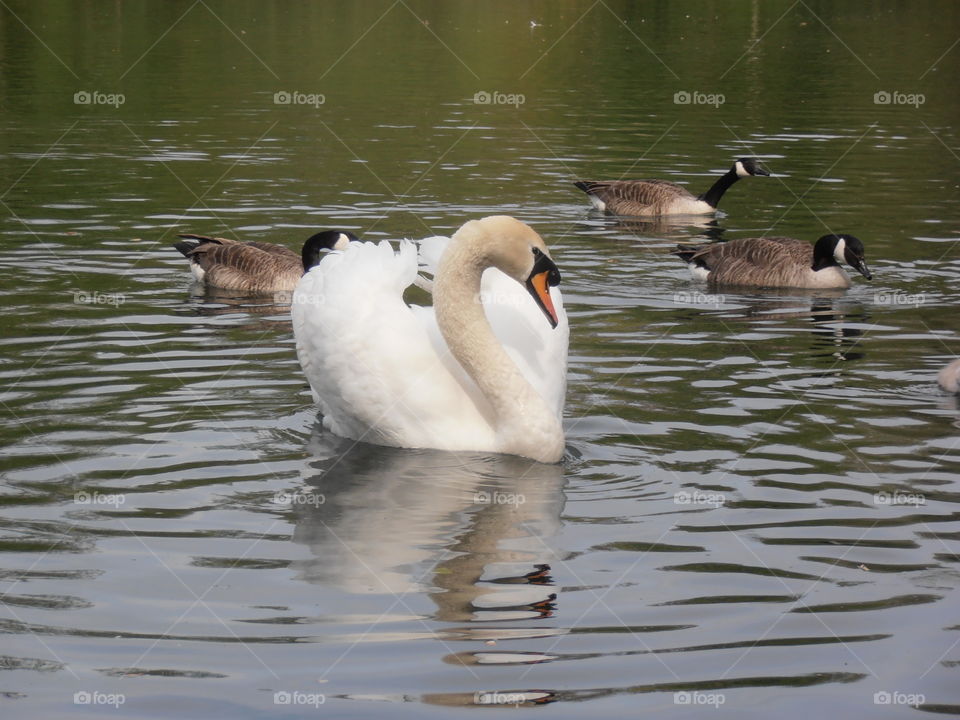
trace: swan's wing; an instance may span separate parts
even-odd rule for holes
[[[432,236],[417,242],[419,253],[419,265],[421,272],[434,277],[442,255],[449,243],[451,239],[445,236]]]
[[[374,443],[415,447],[430,443],[436,446],[461,444],[463,435],[493,439],[492,410],[471,381],[463,383],[464,372],[446,349],[430,336],[435,332],[432,308],[410,308],[403,302],[403,291],[414,282],[418,268],[416,246],[404,241],[396,253],[387,242],[379,243],[352,243],[346,251],[332,253],[303,276],[295,292],[291,308],[298,357],[324,415],[324,423],[337,434]]]

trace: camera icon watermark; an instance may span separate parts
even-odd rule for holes
[[[125,695],[118,693],[105,693],[97,691],[84,691],[86,690],[73,693],[73,703],[76,705],[108,705],[117,708],[126,702]]]
[[[318,693],[308,693],[297,691],[278,691],[274,693],[273,702],[276,705],[301,706],[311,706],[316,708],[324,704],[326,699],[324,694]]]
[[[278,105],[311,106],[316,109],[325,104],[326,100],[325,95],[318,93],[305,93],[298,91],[279,91],[274,93],[273,98],[273,104]]]
[[[475,491],[473,499],[474,504],[489,505],[512,505],[516,507],[525,503],[525,496],[520,493],[511,493],[496,491],[484,490],[483,489]]]
[[[511,105],[517,108],[521,105],[525,104],[526,100],[525,95],[517,93],[505,93],[497,91],[479,91],[474,94],[473,99],[474,104],[479,105]]]
[[[881,491],[877,493],[873,496],[873,500],[876,505],[910,505],[916,507],[926,504],[926,500],[924,495],[919,493],[906,493],[899,491],[895,491],[891,493]]]
[[[102,293],[95,291],[92,293],[84,291],[73,291],[73,304],[80,304],[105,305],[112,305],[116,307],[126,302],[126,296],[120,293]]]
[[[726,99],[724,95],[720,93],[708,93],[697,91],[691,91],[681,90],[673,94],[673,103],[679,105],[709,105],[717,108],[725,103]]]
[[[715,708],[718,708],[725,703],[725,695],[721,693],[707,693],[695,691],[691,692],[687,691],[673,693],[673,703],[676,705],[687,705],[700,706],[711,705]]]
[[[271,500],[274,504],[286,506],[301,505],[318,507],[317,506],[325,504],[325,495],[320,493],[304,492],[296,493],[292,493],[284,491],[278,491]]]
[[[698,489],[693,491],[678,491],[673,497],[674,503],[680,505],[707,505],[716,508],[726,504],[726,497],[721,493],[715,493],[703,492]]]
[[[74,503],[82,505],[105,505],[112,506],[116,509],[125,504],[126,499],[124,494],[108,494],[95,491],[91,492],[87,491],[79,491],[74,494]]]
[[[873,97],[874,104],[879,105],[910,105],[917,108],[926,102],[925,95],[920,93],[906,93],[898,91],[888,91],[882,90],[875,93]]]
[[[121,93],[106,93],[98,91],[91,91],[81,90],[73,94],[73,102],[77,105],[108,105],[117,108],[125,103],[125,95]]]
[[[921,693],[905,693],[897,691],[879,691],[873,694],[873,703],[876,705],[903,705],[916,707],[925,703],[926,701],[925,695]]]

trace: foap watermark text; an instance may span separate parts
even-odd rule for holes
[[[874,104],[879,105],[910,105],[916,108],[924,104],[926,100],[925,95],[918,93],[906,93],[898,91],[890,91],[882,90],[876,92],[873,97]]]
[[[924,495],[919,493],[905,493],[901,491],[896,491],[892,492],[882,492],[876,493],[873,497],[875,505],[910,505],[915,507],[926,504],[926,500]]]
[[[908,294],[897,291],[893,292],[879,292],[874,295],[874,302],[876,305],[899,306],[911,306],[918,307],[925,303],[925,294]]]
[[[102,293],[95,291],[91,293],[86,291],[73,291],[73,300],[74,304],[109,305],[116,307],[126,302],[125,294],[117,293]]]
[[[278,691],[274,693],[273,700],[275,705],[310,706],[316,708],[324,704],[326,699],[324,694],[295,691]]]
[[[691,692],[687,691],[673,693],[673,701],[675,705],[713,706],[714,708],[718,708],[725,703],[725,696],[721,693],[707,693],[695,691]]]
[[[879,691],[873,694],[873,702],[877,705],[903,705],[916,707],[925,703],[926,701],[925,695],[921,693],[906,693],[898,691]]]
[[[718,307],[726,301],[725,296],[720,294],[712,294],[695,291],[691,292],[683,291],[674,293],[673,299],[675,303],[681,304],[710,305],[714,307]]]
[[[474,503],[486,505],[511,505],[518,506],[525,503],[525,496],[520,493],[511,493],[492,490],[479,490],[474,493]]]
[[[73,94],[73,102],[77,105],[107,105],[116,108],[125,103],[125,95],[121,93],[106,93],[99,91],[91,91],[81,90]]]
[[[74,693],[72,702],[76,705],[105,705],[117,708],[125,703],[125,695],[118,693],[107,693],[96,691],[79,691]]]
[[[718,93],[708,93],[697,91],[691,91],[681,90],[673,94],[673,103],[679,105],[709,105],[717,108],[725,103],[725,95]]]
[[[525,95],[518,93],[507,93],[496,91],[479,91],[474,94],[473,99],[474,104],[479,105],[511,105],[515,107],[525,104],[526,100]]]
[[[724,505],[726,501],[726,497],[721,493],[704,492],[700,490],[694,490],[692,491],[679,491],[675,494],[673,499],[675,504],[684,505],[706,505],[714,507],[718,507]]]
[[[118,508],[126,502],[125,494],[115,493],[102,493],[98,491],[77,491],[74,496],[74,503],[82,505],[103,505],[112,506]]]
[[[293,493],[282,491],[278,491],[273,498],[273,503],[279,505],[296,505],[317,506],[325,504],[325,495],[320,493],[306,492]]]
[[[298,91],[279,91],[274,93],[272,102],[276,105],[305,106],[311,106],[316,109],[325,104],[326,100],[325,95],[318,93],[306,93]]]

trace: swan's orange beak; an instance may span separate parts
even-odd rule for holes
[[[531,275],[527,281],[526,286],[528,290],[547,317],[550,323],[552,328],[556,328],[559,321],[558,316],[549,291],[551,270],[545,270],[535,275]]]

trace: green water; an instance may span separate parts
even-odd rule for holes
[[[452,717],[477,704],[519,705],[557,716],[666,715],[904,717],[914,709],[957,714],[960,407],[934,387],[936,371],[957,355],[960,266],[959,5],[953,2],[369,2],[8,2],[0,7],[0,267],[2,271],[0,430],[0,713],[4,717]],[[286,307],[196,288],[171,242],[179,231],[298,245],[318,228],[345,228],[374,240],[450,233],[469,218],[512,213],[541,232],[559,265],[572,329],[564,464],[545,467],[510,458],[354,447],[322,431],[296,360]],[[669,251],[680,240],[772,234],[814,239],[829,231],[861,237],[874,278],[839,294],[707,291]],[[760,156],[775,177],[744,180],[724,197],[716,224],[627,222],[594,214],[573,180],[657,177],[685,183],[697,194],[744,154]]]

